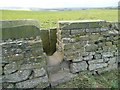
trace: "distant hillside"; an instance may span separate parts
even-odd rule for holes
[[[119,7],[101,7],[103,8],[99,7],[93,7],[95,8],[87,7],[78,7],[74,8],[76,7],[66,8],[31,8],[17,7],[1,7],[0,10],[23,10],[32,11],[30,10],[35,11],[47,11],[45,10],[50,11],[66,11],[77,10],[81,10],[94,9],[117,9]]]

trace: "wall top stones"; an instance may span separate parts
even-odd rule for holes
[[[26,25],[37,26],[35,27],[40,28],[39,24],[37,20],[27,19],[22,19],[24,20],[20,19],[22,20],[0,20],[0,24],[2,25],[2,28],[8,28],[22,26],[26,26],[24,25],[28,26]]]
[[[84,29],[95,28],[99,28],[106,27],[106,21],[104,20],[78,20],[74,21],[58,21],[59,27],[57,27],[63,30],[69,30],[80,29]]]
[[[1,32],[0,33],[3,33],[1,34],[2,36],[1,35],[3,41],[4,40],[11,38],[12,40],[14,38],[15,39],[22,38],[26,38],[40,36],[40,28],[39,23],[35,20],[4,20],[0,21],[0,22],[2,25],[0,28],[1,28]]]
[[[67,21],[58,21],[58,23],[84,23],[97,22],[107,22],[104,20],[69,20]]]

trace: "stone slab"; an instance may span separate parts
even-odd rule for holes
[[[85,61],[81,61],[83,62],[71,63],[70,67],[70,71],[73,73],[76,73],[82,71],[87,70],[88,65],[87,64]]]

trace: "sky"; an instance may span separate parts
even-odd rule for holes
[[[105,7],[114,6],[118,6],[118,3],[120,0],[0,0],[0,7],[21,7],[26,8],[30,7],[41,8],[61,8],[65,7],[63,8],[68,7]]]

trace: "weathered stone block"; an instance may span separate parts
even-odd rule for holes
[[[71,63],[70,66],[70,70],[72,73],[76,73],[82,71],[87,70],[87,66],[88,66],[86,62],[84,61],[76,63]]]
[[[116,30],[109,31],[109,34],[112,35],[116,35],[117,36],[119,32],[117,30]]]
[[[67,52],[65,52],[64,56],[65,54],[65,60],[73,60],[73,62],[82,61],[83,60],[82,56],[79,51],[73,51],[75,52],[71,51],[72,52],[69,51]]]
[[[95,51],[98,49],[98,46],[94,44],[89,44],[85,46],[85,50],[88,52]]]
[[[77,23],[74,22],[73,24],[73,21],[70,21],[66,22],[62,21],[60,22],[59,20],[58,24],[59,22],[59,28],[62,30],[68,30],[81,29],[87,28],[87,24],[86,23],[82,23],[78,22],[79,23],[75,22]]]
[[[88,61],[89,65],[92,64],[96,64],[103,63],[105,61],[102,59],[98,59],[94,60]]]
[[[41,48],[37,48],[32,50],[31,51],[31,55],[35,57],[42,56],[43,54],[43,50],[39,49]]]
[[[21,69],[20,67],[21,70],[30,69],[35,69],[44,67],[46,65],[46,61],[45,60],[41,60],[43,61],[40,61],[36,63],[29,63],[25,64],[25,63],[21,65]]]
[[[89,70],[95,70],[99,68],[102,68],[107,67],[108,64],[106,63],[102,63],[98,64],[90,64],[89,66]]]
[[[65,51],[70,49],[74,50],[75,48],[72,46],[75,44],[69,43],[68,44],[64,44],[64,49]]]
[[[83,59],[83,60],[88,61],[93,59],[93,55],[87,55],[89,56],[85,56]]]
[[[13,84],[9,84],[6,88],[15,88]]]
[[[98,28],[92,28],[86,29],[86,32],[91,33],[97,33],[101,31],[101,29],[97,27]]]
[[[0,84],[4,83],[3,82],[2,79],[2,75],[0,75]]]
[[[65,43],[69,43],[71,39],[72,38],[62,38],[62,42]]]
[[[91,33],[93,34],[89,35],[90,40],[95,41],[97,41],[99,39],[100,35],[100,34]]]
[[[112,42],[106,42],[107,47],[108,46],[112,46]]]
[[[72,62],[78,62],[83,61],[83,57],[79,55],[79,56],[73,59]]]
[[[7,64],[4,68],[4,73],[6,74],[10,74],[18,70],[18,66],[16,62],[12,62],[14,63]]]
[[[116,41],[113,41],[113,45],[117,45],[118,44],[118,40],[114,40]]]
[[[34,73],[34,77],[38,77],[43,76],[46,74],[46,70],[43,68],[39,69],[33,69]]]
[[[2,90],[3,88],[3,86],[1,82],[0,84],[0,89]]]
[[[77,50],[82,48],[84,46],[79,43],[74,43],[73,45],[73,49],[74,48]]]
[[[103,58],[104,62],[108,62],[110,60],[109,56],[108,58]]]
[[[102,26],[106,23],[105,22],[104,20],[77,20],[75,21],[60,21],[58,22],[60,30],[71,30],[69,29],[73,30],[76,29],[74,30],[78,29],[82,29],[91,28],[96,28],[97,26],[97,28]],[[99,25],[99,23],[100,23],[100,24]],[[103,25],[103,23],[104,23],[104,24]]]
[[[4,21],[0,21],[1,24],[2,22],[2,39],[17,38],[22,38],[25,37],[23,38],[32,37],[39,36],[40,33],[39,26],[38,22],[34,20],[2,20]]]
[[[104,22],[100,22],[102,21],[98,22],[90,22],[89,24],[89,28],[100,28],[106,23]]]
[[[24,55],[22,54],[14,54],[16,55],[12,55],[9,59],[9,60],[14,61],[18,61],[24,59]]]
[[[48,82],[48,77],[46,75],[45,77],[41,77],[29,80],[24,81],[16,84],[16,88],[34,88],[38,86],[39,84],[39,88],[44,88],[48,86],[49,85]]]
[[[105,53],[106,52],[111,51],[111,48],[109,46],[105,46],[103,47],[102,47]]]
[[[21,81],[28,79],[29,75],[30,77],[31,71],[32,70],[21,70],[23,71],[19,71],[15,73],[3,76],[2,79],[3,82],[9,82],[13,83]]]
[[[112,57],[113,57],[113,53],[111,52],[103,52],[102,55],[103,58]]]
[[[109,65],[111,65],[119,62],[117,62],[117,57],[112,57],[114,58],[110,58],[110,60],[108,62]]]
[[[61,37],[64,38],[69,38],[70,36],[70,32],[72,31],[68,30],[62,30],[61,33]]]
[[[89,40],[89,36],[87,35],[83,36],[80,36],[79,39],[81,41],[88,41]]]
[[[120,37],[116,35],[113,39],[116,40],[120,39],[118,38]]]
[[[95,54],[94,57],[96,59],[101,59],[102,57],[102,55],[100,54]]]
[[[36,41],[32,40],[34,41],[30,41],[29,40],[28,45],[32,46],[30,47],[34,49],[35,48],[42,48],[42,41],[40,40]]]
[[[83,34],[84,36],[85,33],[85,29],[80,29],[76,30],[71,30],[71,35],[79,35],[77,34],[81,35]]]
[[[0,64],[0,74],[1,76],[3,74],[3,70],[1,62]]]

